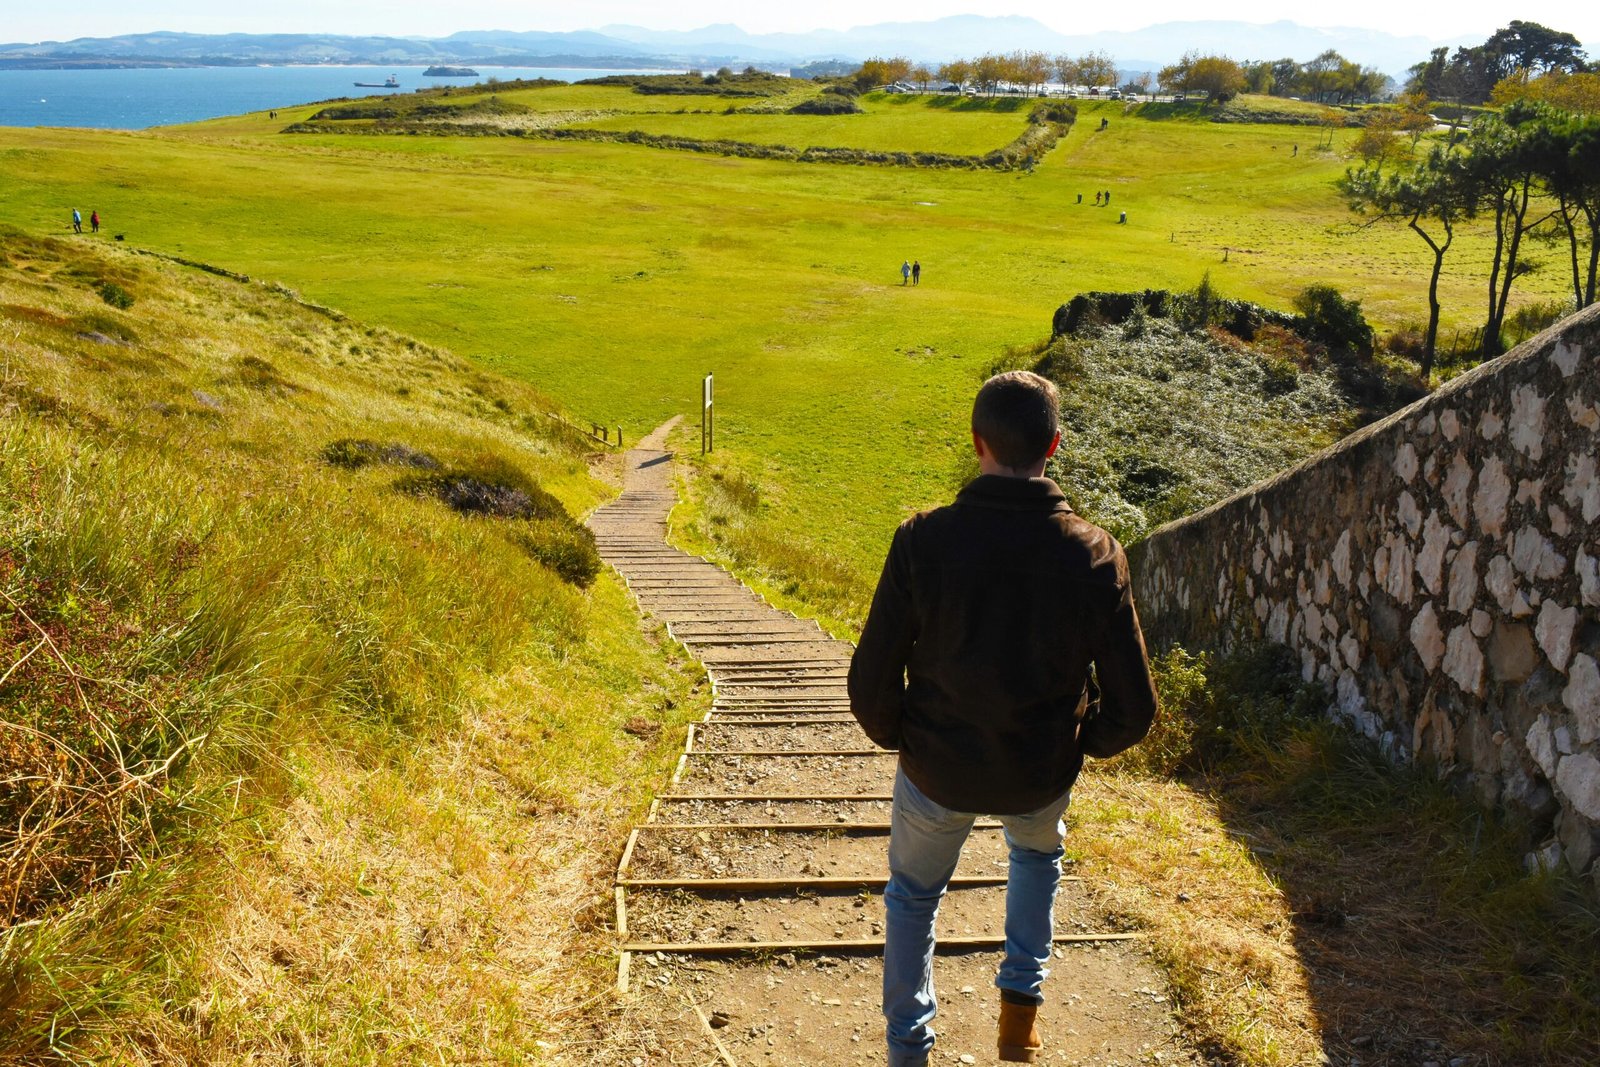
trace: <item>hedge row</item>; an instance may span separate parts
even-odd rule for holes
[[[326,125],[315,121],[291,124],[284,133],[361,133],[377,135],[504,136],[635,144],[649,147],[751,158],[797,162],[897,166],[923,168],[1011,170],[1031,167],[1052,150],[1076,119],[1076,111],[1071,105],[1053,104],[1035,108],[1024,131],[1007,145],[981,156],[931,152],[878,151],[838,147],[810,147],[803,149],[781,144],[760,144],[734,140],[694,138],[637,131],[612,131],[564,127],[537,129],[443,122],[421,123],[380,119],[359,127]]]

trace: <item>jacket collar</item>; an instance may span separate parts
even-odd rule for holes
[[[1001,510],[1026,511],[1072,512],[1061,490],[1053,480],[1044,477],[1028,479],[1014,478],[997,475],[980,475],[965,486],[956,497],[956,505],[980,507]]]

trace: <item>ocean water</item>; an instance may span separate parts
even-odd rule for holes
[[[134,69],[0,70],[0,126],[48,126],[134,129],[183,123],[334,98],[411,92],[418,88],[440,85],[469,85],[493,76],[502,79],[545,77],[569,82],[618,73],[660,73],[647,71],[558,68],[508,68],[470,64],[479,77],[459,78],[424,77],[425,67],[323,66]],[[390,74],[397,75],[401,89],[355,88],[354,81],[383,82]]]

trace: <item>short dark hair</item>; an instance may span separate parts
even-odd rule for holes
[[[991,377],[981,386],[974,403],[971,420],[972,431],[981,437],[999,463],[1011,469],[1026,469],[1045,456],[1058,430],[1058,394],[1055,385],[1048,379],[1029,371],[1010,371]]]

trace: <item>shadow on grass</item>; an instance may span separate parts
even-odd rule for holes
[[[1325,1053],[1335,1064],[1499,1067],[1524,1064],[1587,1065],[1600,1061],[1600,916],[1581,886],[1566,876],[1525,871],[1526,832],[1485,812],[1426,768],[1396,767],[1367,742],[1324,720],[1302,720],[1257,733],[1245,727],[1227,741],[1232,751],[1189,785],[1212,801],[1227,828],[1244,842],[1285,899],[1293,917],[1288,931],[1264,930],[1291,939],[1306,981]]]

